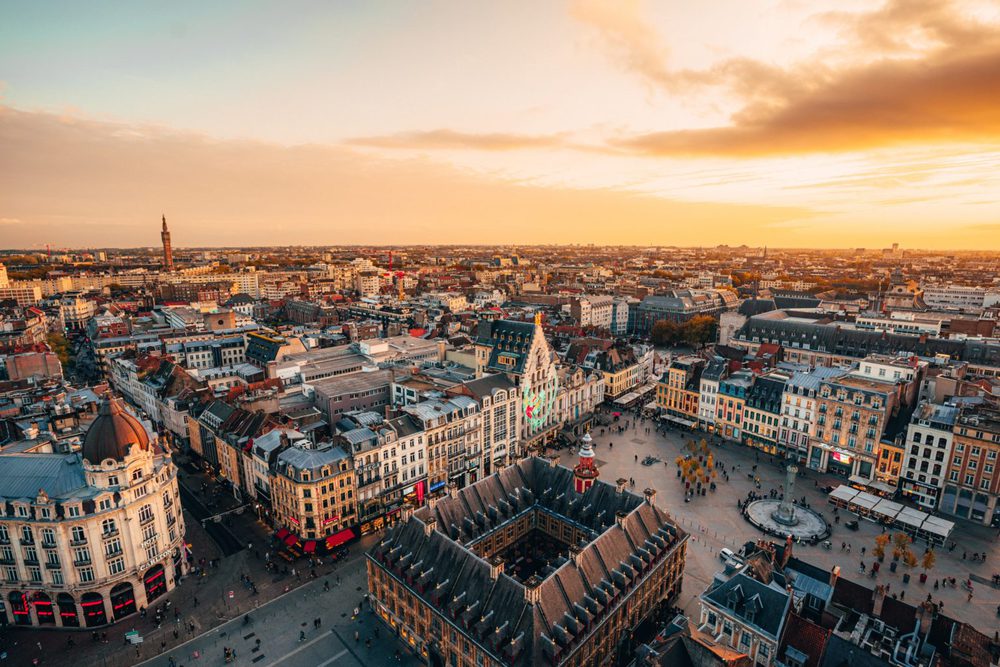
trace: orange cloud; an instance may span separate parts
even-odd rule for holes
[[[347,140],[344,144],[353,146],[394,149],[466,150],[502,151],[559,147],[563,145],[565,134],[528,135],[501,133],[469,133],[446,129],[437,129],[429,131],[404,132],[380,136],[360,137]]]
[[[720,155],[746,157],[802,153],[855,151],[885,146],[1000,141],[1000,50],[994,50],[963,57],[950,55],[924,60],[883,61],[840,74],[826,86],[791,96],[778,105],[752,105],[735,115],[733,125],[717,128],[650,133],[613,142],[617,145],[646,155]]]
[[[426,244],[503,243],[714,244],[723,239],[736,243],[781,238],[780,224],[814,215],[802,207],[678,201],[610,189],[579,189],[518,184],[477,175],[422,159],[391,160],[336,146],[281,146],[249,141],[221,141],[162,128],[129,126],[78,119],[69,123],[52,114],[26,112],[0,106],[0,218],[17,218],[25,224],[5,226],[0,247],[38,247],[47,243],[80,247],[157,245],[160,210],[167,213],[176,246],[231,246],[287,244]]]
[[[587,0],[574,5],[573,15],[598,30],[622,66],[672,94],[687,94],[705,87],[721,87],[736,97],[742,105],[728,125],[714,128],[655,132],[609,141],[611,147],[653,156],[730,156],[739,157],[853,151],[887,146],[1000,141],[1000,40],[997,26],[978,22],[942,0],[891,0],[873,11],[860,13],[826,12],[813,18],[842,32],[845,42],[837,53],[818,53],[806,61],[781,67],[747,58],[729,58],[702,70],[668,68],[656,35],[644,21],[635,2],[622,5],[602,0]]]

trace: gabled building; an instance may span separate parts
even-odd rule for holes
[[[520,432],[526,447],[539,447],[553,438],[559,426],[559,416],[556,404],[558,389],[556,356],[545,338],[539,314],[534,323],[500,320],[480,322],[475,345],[477,372],[479,376],[488,373],[504,373],[517,386],[521,406],[519,410]]]

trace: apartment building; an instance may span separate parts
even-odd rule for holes
[[[718,407],[719,382],[728,376],[728,364],[720,356],[708,361],[701,374],[699,385],[698,418],[698,427],[712,434],[716,429],[716,415]]]
[[[778,448],[787,458],[792,458],[814,470],[820,470],[825,465],[824,449],[813,442],[815,436],[818,413],[816,400],[822,380],[841,376],[846,374],[848,370],[819,367],[808,371],[792,373],[785,385],[782,397],[781,422],[778,433]]]
[[[922,402],[914,412],[907,430],[905,449],[899,488],[902,495],[914,501],[923,509],[930,511],[937,509],[952,460],[953,433],[960,409],[954,406]]]
[[[719,381],[719,386],[716,405],[715,426],[717,433],[730,440],[741,442],[743,438],[743,415],[746,402],[754,380],[751,372],[740,370]]]
[[[440,495],[450,481],[460,487],[470,482],[481,479],[483,466],[482,421],[477,401],[469,396],[459,395],[444,399],[433,399],[402,407],[402,411],[410,415],[421,424],[426,442],[428,464],[427,473],[428,493]]]
[[[706,364],[705,360],[694,356],[682,356],[673,360],[656,386],[656,402],[663,418],[685,427],[693,427],[698,421],[701,386],[701,376]]]
[[[356,524],[355,474],[349,454],[339,446],[328,446],[322,449],[316,449],[294,446],[286,449],[277,456],[271,481],[272,509],[276,523],[285,527],[291,533],[307,540],[321,539],[335,534]]]
[[[1000,477],[997,473],[998,458],[1000,454],[1000,411],[977,406],[963,409],[959,415],[954,426],[952,452],[947,478],[939,507],[941,511],[994,527],[1000,527]]]

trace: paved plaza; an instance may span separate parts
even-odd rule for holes
[[[641,493],[646,486],[657,490],[657,503],[669,511],[691,535],[682,598],[678,603],[687,613],[698,615],[698,598],[722,564],[717,554],[723,546],[735,551],[747,541],[766,537],[741,517],[737,504],[751,489],[766,496],[771,488],[777,489],[784,482],[784,470],[767,455],[733,442],[709,441],[713,456],[725,465],[730,479],[716,478],[717,490],[684,502],[683,484],[676,476],[675,458],[687,452],[683,443],[705,437],[703,433],[668,429],[664,435],[656,431],[657,422],[650,419],[634,424],[635,417],[628,413],[610,427],[596,427],[592,432],[601,478],[612,482],[619,478],[634,480],[634,491]],[[795,491],[796,498],[805,497],[811,508],[822,514],[833,528],[831,551],[818,545],[794,545],[795,555],[826,569],[841,565],[841,574],[871,587],[877,582],[890,585],[889,594],[902,594],[905,601],[919,601],[931,594],[935,601],[944,602],[944,613],[993,636],[998,624],[997,607],[1000,603],[1000,590],[988,584],[993,574],[1000,571],[1000,551],[997,547],[997,530],[958,519],[951,539],[959,544],[952,552],[944,548],[936,549],[937,561],[925,584],[919,584],[920,567],[913,568],[910,584],[903,584],[904,566],[891,574],[888,556],[876,580],[859,573],[860,563],[872,566],[871,550],[882,527],[862,519],[858,531],[849,531],[841,525],[854,516],[841,511],[841,524],[835,524],[833,510],[821,488],[845,482],[840,478],[800,468]],[[935,579],[954,576],[960,584],[955,588],[933,588]],[[559,450],[561,464],[575,465],[575,451]],[[973,576],[974,596],[970,602],[960,582]],[[963,553],[987,553],[985,563],[962,559]],[[761,486],[760,491],[748,475],[756,464]],[[615,430],[627,420],[634,423],[623,433]],[[641,463],[648,455],[660,461],[648,466]],[[922,543],[913,545],[918,557],[925,547]],[[850,552],[840,546],[850,544]]]

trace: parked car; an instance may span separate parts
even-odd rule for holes
[[[850,530],[855,531],[859,529],[859,523],[856,519],[845,523],[845,527]]]
[[[731,550],[727,548],[722,548],[719,552],[719,558],[724,562],[734,558],[736,554]]]

